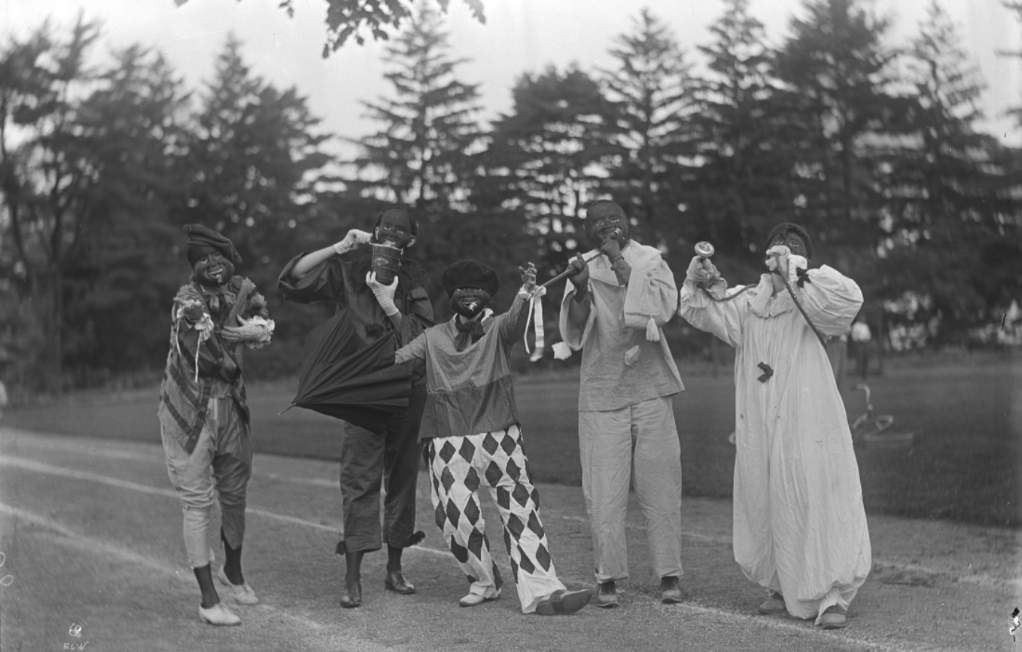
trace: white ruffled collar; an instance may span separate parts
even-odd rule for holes
[[[775,296],[769,274],[763,274],[758,285],[751,291],[752,297],[749,304],[751,310],[755,315],[766,319],[777,317],[794,309],[794,304],[789,293],[782,288]]]

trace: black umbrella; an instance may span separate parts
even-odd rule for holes
[[[377,432],[382,431],[389,417],[396,411],[407,407],[411,386],[411,365],[395,365],[396,336],[391,332],[368,346],[358,337],[348,311],[343,310],[311,333],[307,341],[306,354],[300,369],[297,393],[290,406],[299,406],[325,414]]]

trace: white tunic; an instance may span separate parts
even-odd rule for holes
[[[736,561],[750,580],[783,594],[789,614],[802,618],[814,618],[834,604],[846,609],[871,569],[871,551],[857,465],[845,409],[825,350],[784,288],[774,296],[769,275],[763,275],[759,284],[729,302],[714,302],[690,282],[683,284],[678,313],[695,327],[713,334],[735,348],[736,418],[736,457],[734,477],[733,547]],[[863,300],[858,284],[828,266],[808,271],[809,282],[792,288],[813,324],[826,336],[845,335]],[[773,375],[760,381],[765,372],[762,362]]]

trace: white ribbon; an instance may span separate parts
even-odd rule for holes
[[[541,298],[546,294],[546,287],[540,286],[530,296],[530,305],[523,339],[526,352],[530,354],[530,348],[528,338],[529,324],[532,323],[534,327],[535,341],[535,351],[531,351],[530,362],[536,362],[542,359],[545,343],[544,322],[543,317],[542,302]]]

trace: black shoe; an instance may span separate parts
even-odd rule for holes
[[[540,601],[537,605],[535,613],[539,615],[566,615],[575,613],[586,605],[590,600],[592,592],[588,589],[580,589],[575,591],[562,590],[556,591]]]
[[[683,601],[683,595],[681,590],[679,578],[675,576],[666,576],[661,579],[660,592],[661,590],[661,602],[668,604],[676,604]]]
[[[777,592],[771,591],[770,595],[764,602],[759,605],[757,610],[759,614],[764,615],[780,614],[786,612],[786,606],[782,595]]]
[[[340,601],[341,606],[346,609],[362,607],[362,592],[360,582],[358,582],[351,588],[346,590],[346,592],[341,596]]]
[[[386,575],[384,584],[386,589],[404,595],[410,595],[416,592],[415,586],[406,581],[399,569],[392,571],[388,571]]]
[[[603,608],[613,608],[619,605],[615,582],[611,580],[605,582],[599,583],[597,587],[596,598],[596,606]]]

